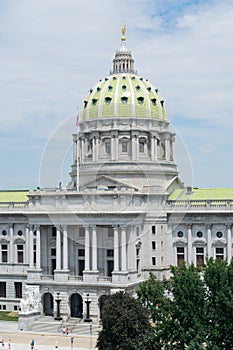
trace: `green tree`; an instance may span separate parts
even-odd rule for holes
[[[148,311],[143,307],[139,301],[125,293],[120,292],[105,298],[102,313],[102,329],[99,333],[97,344],[97,348],[100,350],[134,350],[138,349],[143,350],[153,350],[158,349],[154,341],[154,332],[148,317]]]
[[[207,309],[208,325],[207,348],[212,350],[214,349],[218,350],[223,349],[233,349],[233,261],[228,265],[226,261],[218,259],[214,261],[212,258],[207,261],[204,277],[207,289],[208,311]]]

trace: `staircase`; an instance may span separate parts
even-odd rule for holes
[[[38,320],[34,322],[30,329],[31,332],[38,333],[63,334],[63,329],[67,327],[69,331],[69,334],[77,335],[81,335],[85,336],[90,334],[90,331],[92,331],[92,334],[97,336],[100,329],[99,324],[97,320],[93,320],[93,322],[91,323],[84,322],[83,320],[74,318],[70,318],[69,320],[65,321],[66,320],[57,321],[52,318],[54,317],[48,316],[41,316]]]

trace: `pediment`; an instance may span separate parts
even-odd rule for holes
[[[89,189],[104,190],[112,190],[129,189],[137,191],[140,189],[136,187],[123,181],[120,181],[109,176],[103,175],[99,176],[96,179],[86,183],[84,183],[82,187]]]
[[[178,176],[174,176],[173,178],[165,183],[165,191],[169,192],[170,195],[175,189],[184,189],[185,187],[182,181],[180,180]]]

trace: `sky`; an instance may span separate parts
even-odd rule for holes
[[[158,88],[165,101],[170,124],[177,136],[176,159],[181,180],[195,187],[233,187],[233,139],[232,135],[233,129],[233,0],[100,0],[45,0],[41,1],[21,0],[0,0],[0,189],[25,187],[29,188],[41,185],[41,172],[46,154],[59,155],[61,165],[56,168],[51,165],[51,180],[43,179],[43,185],[56,186],[60,180],[64,183],[69,180],[68,175],[72,159],[72,133],[76,132],[75,122],[76,116],[88,91],[98,80],[106,77],[112,68],[112,60],[116,51],[120,48],[121,27],[125,22],[127,26],[126,39],[127,48],[131,50],[135,61],[135,68],[140,76],[146,78]]]

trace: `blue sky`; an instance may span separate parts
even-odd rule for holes
[[[41,1],[19,0],[0,0],[0,157],[1,163],[0,188],[31,187],[41,184],[40,173],[46,151],[51,145],[51,141],[62,135],[54,151],[54,158],[58,157],[62,166],[49,170],[48,186],[56,186],[59,180],[68,181],[67,174],[70,170],[72,139],[71,135],[75,130],[75,115],[89,89],[100,79],[108,75],[112,67],[112,61],[115,51],[119,49],[122,23],[127,22],[127,46],[132,52],[138,74],[148,79],[158,87],[166,102],[170,124],[177,134],[177,144],[184,147],[186,155],[180,154],[177,146],[177,161],[181,179],[187,184],[199,187],[233,187],[233,164],[232,160],[233,140],[232,134],[233,126],[233,71],[232,67],[233,57],[233,2],[228,0],[223,1],[141,0],[127,0],[123,1],[107,0],[98,1],[90,0],[45,0]]]

